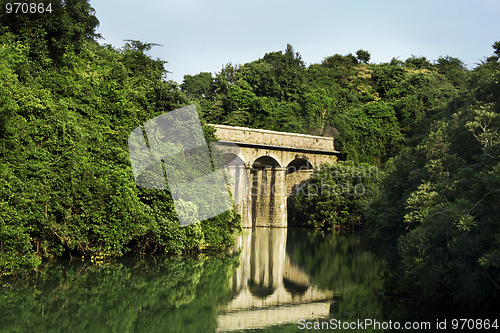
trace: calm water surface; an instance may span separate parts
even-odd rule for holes
[[[326,235],[316,231],[292,228],[286,229],[258,228],[254,231],[246,230],[236,241],[236,254],[223,256],[202,255],[188,258],[124,258],[99,265],[75,261],[61,261],[45,265],[39,275],[26,281],[4,281],[0,289],[0,332],[221,332],[240,331],[297,332],[299,320],[314,321],[327,321],[334,318],[344,321],[369,318],[380,320],[403,320],[412,318],[412,311],[405,308],[396,300],[386,300],[380,292],[382,288],[380,278],[383,268],[363,247],[359,235]]]

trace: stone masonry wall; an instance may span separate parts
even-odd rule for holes
[[[313,150],[326,151],[330,152],[334,151],[334,140],[333,138],[292,133],[265,130],[242,127],[221,125],[210,125],[215,127],[216,131],[216,135],[221,141],[240,142],[240,143],[265,145],[296,148]]]

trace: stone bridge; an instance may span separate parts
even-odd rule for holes
[[[226,170],[233,182],[233,195],[239,211],[242,217],[242,228],[268,226],[275,227],[287,227],[287,199],[295,185],[310,177],[314,168],[326,163],[331,164],[335,163],[339,152],[334,150],[334,139],[332,138],[300,134],[222,125],[210,125],[216,128],[216,135],[220,141],[219,146],[227,163]],[[235,145],[239,148],[234,150]]]

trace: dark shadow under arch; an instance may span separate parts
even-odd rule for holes
[[[306,284],[296,282],[286,278],[287,277],[283,277],[283,283],[286,290],[291,294],[295,296],[297,296],[304,295],[309,288],[311,286]]]
[[[256,281],[250,280],[248,283],[249,289],[252,295],[262,299],[264,299],[271,295],[275,292],[275,288],[261,284],[254,282]]]
[[[262,156],[258,158],[257,158],[252,165],[252,167],[257,169],[266,167],[275,168],[279,168],[280,166],[279,162],[275,159],[273,157],[267,156]]]
[[[286,175],[299,171],[304,170],[312,170],[313,166],[308,160],[300,158],[297,158],[290,162],[287,167]]]

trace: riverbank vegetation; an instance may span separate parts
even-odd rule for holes
[[[467,74],[464,92],[447,104],[442,117],[430,123],[429,133],[413,145],[407,145],[386,164],[387,177],[383,179],[380,193],[372,203],[366,215],[366,225],[369,237],[377,244],[377,252],[391,264],[391,270],[387,280],[390,290],[405,292],[422,299],[443,299],[450,306],[460,305],[472,309],[492,309],[498,305],[500,290],[500,254],[499,250],[500,228],[500,136],[498,132],[500,124],[500,66],[498,59],[500,44],[495,42],[495,55]]]
[[[0,274],[8,274],[24,269],[30,270],[38,266],[43,259],[65,255],[98,258],[121,255],[130,251],[141,253],[178,253],[208,246],[219,247],[231,244],[233,231],[240,224],[233,210],[194,226],[180,227],[169,191],[142,190],[135,185],[130,165],[127,138],[133,129],[158,115],[189,103],[175,82],[165,80],[165,62],[152,59],[145,54],[152,45],[129,40],[122,49],[98,45],[95,30],[98,22],[87,1],[51,1],[53,13],[44,15],[0,15]],[[205,126],[207,138],[214,141],[213,130]]]

